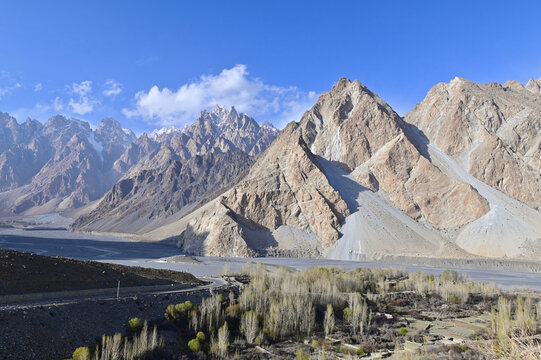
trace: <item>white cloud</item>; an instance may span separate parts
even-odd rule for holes
[[[58,112],[62,111],[64,108],[64,106],[61,98],[57,96],[54,100],[53,103],[53,109]]]
[[[0,99],[4,96],[9,94],[14,90],[21,87],[21,84],[17,82],[15,85],[4,87],[0,87]]]
[[[106,96],[115,96],[121,93],[122,91],[121,84],[117,82],[114,80],[109,80],[104,83],[104,87],[103,94]]]
[[[79,83],[73,83],[71,88],[73,93],[83,97],[87,95],[92,92],[92,81],[86,80],[78,84]]]
[[[98,102],[89,96],[92,92],[92,81],[86,80],[79,83],[73,83],[70,89],[73,95],[78,95],[78,99],[70,98],[68,106],[71,112],[81,115],[83,115],[93,111],[94,106]]]
[[[37,83],[34,87],[34,91],[37,92],[41,91],[43,87],[42,83]]]
[[[196,81],[182,85],[175,91],[165,88],[161,89],[157,86],[153,86],[148,92],[140,91],[135,96],[135,108],[122,110],[127,117],[140,117],[150,123],[163,126],[175,125],[180,126],[193,121],[202,109],[210,108],[217,104],[224,106],[235,106],[239,111],[248,113],[259,120],[270,120],[280,127],[293,120],[299,120],[301,114],[315,102],[316,96],[315,92],[304,92],[293,86],[283,87],[265,84],[262,80],[249,76],[245,65],[237,65],[230,69],[224,69],[217,75],[203,75]]]
[[[77,114],[82,115],[86,114],[92,111],[95,103],[87,97],[82,97],[77,101],[76,102],[73,98],[69,101],[68,105],[70,109],[72,112]]]

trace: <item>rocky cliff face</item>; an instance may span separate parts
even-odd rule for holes
[[[352,259],[383,254],[404,254],[430,256],[448,253],[464,256],[468,253],[489,256],[526,256],[527,250],[539,246],[541,214],[530,207],[523,208],[507,198],[498,189],[535,207],[541,198],[538,194],[538,156],[528,157],[539,152],[538,104],[535,83],[525,88],[517,83],[478,85],[459,79],[449,84],[440,84],[403,120],[385,102],[359,82],[341,79],[330,92],[324,93],[299,122],[289,124],[274,143],[259,157],[244,180],[215,200],[214,205],[192,218],[179,238],[179,246],[192,253],[233,256],[284,251],[299,255],[322,255]],[[506,217],[509,229],[498,238],[496,220]],[[463,172],[457,161],[463,161],[464,166],[473,176]],[[488,249],[478,245],[484,242],[488,245]],[[227,248],[227,239],[234,239]]]
[[[472,175],[489,185],[534,208],[541,207],[541,116],[541,94],[539,90],[539,81],[530,80],[526,88],[517,82],[508,82],[503,85],[493,83],[480,85],[458,77],[449,83],[441,83],[432,88],[424,100],[405,116],[406,121],[416,126],[425,134],[429,141],[446,154],[454,158]]]
[[[382,190],[395,206],[416,220],[424,220],[439,229],[457,227],[472,221],[488,211],[488,205],[470,185],[448,178],[426,158],[414,144],[414,134],[407,132],[406,125],[390,106],[358,81],[352,82],[342,78],[329,93],[323,94],[313,108],[304,115],[300,123],[304,136],[315,154],[331,161],[338,161],[344,165],[362,185],[374,191]],[[442,204],[467,204],[462,213],[458,214],[449,206],[442,206]]]
[[[321,166],[299,133],[298,125],[292,124],[283,130],[279,137],[258,160],[244,180],[223,196],[218,207],[224,206],[233,213],[211,210],[220,216],[226,216],[235,219],[240,225],[234,229],[245,232],[252,232],[252,236],[270,239],[271,233],[281,227],[289,227],[297,229],[307,235],[314,234],[321,240],[312,244],[321,249],[327,247],[338,238],[341,224],[349,213],[349,209],[340,195],[330,184]],[[253,250],[262,251],[267,245],[267,241],[260,244],[256,241],[251,243]],[[183,244],[194,243],[186,233],[181,236]],[[222,231],[219,227],[204,230],[210,232],[211,236]],[[290,245],[294,247],[309,247],[302,242]],[[197,229],[196,221],[190,225]],[[205,218],[209,214],[202,214],[200,218]],[[270,242],[279,245],[275,239]],[[211,242],[208,246],[215,247]],[[217,225],[223,221],[216,221]]]
[[[50,143],[42,135],[43,125],[37,121],[28,119],[24,123],[20,124],[12,117],[4,113],[0,113],[0,191],[4,191],[16,188],[28,183],[30,180],[46,162],[52,154],[53,150]]]
[[[252,118],[245,114],[238,114],[234,108],[228,110],[217,106],[211,111],[202,111],[194,123],[181,130],[156,131],[149,137],[144,134],[123,153],[114,165],[119,172],[127,168],[125,175],[104,197],[95,210],[73,222],[72,229],[88,231],[109,231],[136,233],[150,229],[154,221],[162,222],[169,217],[187,212],[212,198],[218,193],[231,187],[250,166],[253,161],[253,155],[259,154],[276,136],[278,131],[269,124],[260,125]]]
[[[88,123],[79,120],[56,116],[50,119],[43,125],[37,121],[28,119],[24,124],[18,124],[15,119],[4,113],[0,118],[0,133],[3,140],[0,145],[0,190],[4,191],[24,186],[23,194],[13,202],[12,211],[18,213],[53,202],[49,211],[82,206],[102,196],[119,176],[111,170],[112,164],[135,138],[134,134],[121,128],[120,124],[112,119],[104,119],[93,132]]]

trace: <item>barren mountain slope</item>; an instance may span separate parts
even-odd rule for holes
[[[88,231],[138,233],[142,230],[148,230],[147,226],[155,219],[168,217],[182,210],[188,205],[193,204],[225,187],[230,187],[243,171],[252,163],[252,159],[245,153],[236,151],[224,153],[209,153],[205,155],[198,155],[187,160],[182,161],[170,152],[155,168],[142,170],[133,177],[126,177],[117,182],[93,211],[77,219],[72,225],[73,229]]]
[[[437,168],[410,142],[403,121],[385,102],[357,81],[353,83],[342,78],[329,93],[323,94],[313,108],[306,113],[299,123],[291,123],[282,132],[279,137],[257,161],[246,178],[222,197],[214,210],[210,210],[193,219],[180,237],[179,245],[190,251],[196,249],[197,253],[218,254],[229,237],[235,237],[235,243],[260,252],[270,247],[319,254],[328,250],[340,237],[340,229],[347,215],[359,212],[363,204],[356,201],[360,192],[372,190],[378,192],[377,196],[390,200],[390,205],[382,200],[376,207],[388,207],[405,211],[411,219],[424,222],[430,227],[445,229],[462,226],[479,218],[489,210],[488,203],[469,184],[449,178]],[[398,236],[404,231],[409,231],[415,239],[402,246],[414,252],[427,252],[439,247],[440,235],[425,234],[408,220],[400,219],[391,231]],[[337,171],[351,172],[354,191],[344,191],[337,178]],[[365,212],[358,223],[360,227],[366,227],[371,215]],[[394,251],[392,241],[379,250],[386,253]],[[352,227],[352,235],[361,241],[359,227]],[[456,212],[456,206],[462,206],[461,212]]]
[[[282,131],[278,137],[256,162],[245,179],[222,197],[215,207],[206,211],[190,222],[180,238],[179,245],[188,251],[201,254],[218,255],[246,256],[250,254],[250,249],[261,251],[270,246],[278,245],[271,232],[282,226],[300,230],[299,247],[304,247],[308,241],[306,248],[327,246],[338,238],[340,225],[349,212],[346,204],[340,196],[330,185],[322,169],[298,132],[298,125],[292,122]],[[329,244],[309,242],[312,233],[318,236]],[[228,246],[230,239],[235,240]]]
[[[503,85],[493,83],[480,85],[461,78],[456,78],[449,83],[439,83],[431,89],[424,100],[405,116],[406,121],[418,127],[426,136],[432,144],[446,154],[453,157],[466,171],[489,185],[534,208],[541,208],[541,95],[537,89],[538,82],[531,80],[526,88],[517,82],[510,81]]]

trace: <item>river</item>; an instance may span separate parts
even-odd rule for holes
[[[154,243],[125,241],[119,238],[108,236],[99,236],[83,234],[75,234],[60,230],[40,231],[27,231],[8,229],[0,229],[0,248],[30,252],[50,256],[60,256],[83,260],[93,260],[128,265],[167,269],[190,272],[197,276],[212,276],[220,273],[226,268],[232,272],[239,271],[243,265],[249,262],[259,262],[264,263],[271,267],[286,266],[296,269],[302,269],[314,266],[332,266],[347,269],[362,267],[393,267],[411,271],[423,271],[436,275],[440,274],[446,269],[454,269],[469,279],[485,282],[493,281],[509,289],[518,287],[541,291],[541,274],[535,273],[453,268],[445,268],[417,265],[411,265],[389,264],[380,262],[293,258],[227,258],[205,257],[190,257],[178,256],[176,262],[170,262],[165,259],[175,255],[182,255],[181,251],[174,246]]]

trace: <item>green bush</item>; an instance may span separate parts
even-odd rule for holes
[[[453,304],[459,304],[461,303],[461,299],[455,295],[453,294],[452,293],[449,297],[449,302]]]
[[[202,346],[201,343],[198,338],[194,338],[196,339],[193,339],[188,342],[188,346],[193,353],[197,353],[200,351],[201,351]]]
[[[366,355],[365,351],[361,348],[359,348],[358,350],[357,348],[356,355],[360,356],[364,356]]]
[[[193,306],[191,302],[189,301],[185,301],[184,303],[180,303],[175,305],[174,308],[175,312],[179,314],[187,314],[191,310]]]
[[[399,333],[401,336],[405,336],[407,333],[408,332],[406,328],[404,327],[403,327],[399,329]]]
[[[206,337],[204,333],[200,331],[196,334],[196,337],[201,343],[205,341],[206,339]]]
[[[298,349],[295,354],[296,354],[296,359],[299,360],[310,360],[310,355],[304,353],[303,349]]]
[[[262,340],[260,336],[257,336],[254,341],[255,344],[259,346],[260,345],[262,344]]]
[[[172,320],[176,319],[175,305],[173,304],[171,304],[167,306],[164,316],[166,320]]]
[[[90,360],[90,351],[88,347],[79,347],[73,352],[72,356],[73,360]]]
[[[131,332],[136,332],[142,329],[143,324],[140,318],[135,317],[135,318],[130,319],[128,322],[128,327]]]
[[[342,345],[340,345],[334,348],[334,350],[335,352],[343,354],[350,354],[350,350],[346,347]]]
[[[352,318],[352,310],[348,307],[347,307],[343,309],[343,316],[344,320],[350,321]]]

